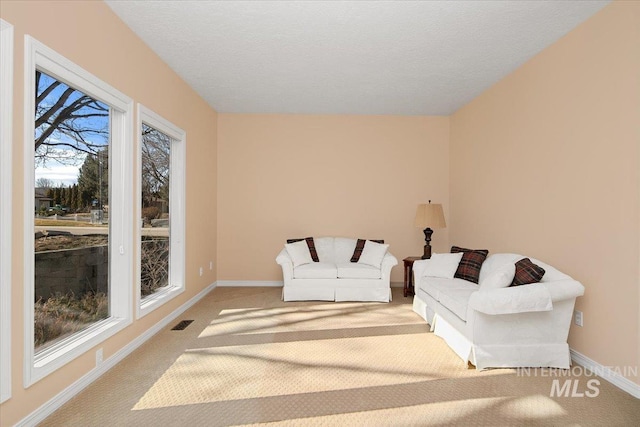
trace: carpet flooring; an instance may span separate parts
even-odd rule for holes
[[[388,304],[376,303],[281,302],[279,288],[217,288],[172,323],[183,319],[195,320],[184,331],[171,330],[172,324],[159,333],[44,421],[42,426],[218,426],[235,425],[338,426],[400,426],[455,425],[494,426],[508,425],[547,426],[571,425],[596,426],[640,426],[640,401],[603,380],[575,368],[564,377],[553,377],[554,371],[501,369],[482,371],[468,368],[429,328],[411,309],[411,299],[403,297],[400,289],[394,289],[394,301]],[[577,384],[577,397],[550,397],[555,379],[562,386],[567,379]],[[597,380],[600,384],[587,388],[588,380]]]

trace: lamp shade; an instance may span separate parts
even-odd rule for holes
[[[415,218],[415,226],[419,228],[445,228],[446,226],[442,205],[440,204],[430,204],[422,204],[418,205]]]

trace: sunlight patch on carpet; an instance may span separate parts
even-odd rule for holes
[[[440,378],[425,366],[412,362],[424,356],[422,350],[413,344],[414,336],[401,335],[396,337],[386,336],[382,346],[380,337],[371,337],[325,340],[320,348],[316,341],[289,342],[191,350],[179,357],[176,361],[140,399],[133,409],[145,409],[299,393],[338,390],[370,386],[416,382]]]
[[[518,414],[527,413],[529,414],[530,419],[547,419],[562,416],[567,414],[567,411],[560,405],[548,396],[546,396],[539,394],[535,394],[512,399],[501,408],[501,413],[507,416],[517,416]]]
[[[259,309],[261,310],[242,308],[228,309],[222,310],[200,334],[200,338],[228,334],[247,334],[282,331],[282,327],[292,331],[315,329],[336,329],[386,325],[416,323],[419,319],[412,311],[406,311],[399,314],[397,309],[393,305],[374,303],[367,304],[335,303],[328,304],[317,304],[299,307],[291,305]]]

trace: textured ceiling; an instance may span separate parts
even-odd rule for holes
[[[218,112],[266,113],[440,115],[451,114],[606,5],[610,1],[523,1],[206,1],[107,1],[112,10]]]

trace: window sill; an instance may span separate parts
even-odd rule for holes
[[[163,305],[183,292],[184,292],[184,286],[170,286],[151,295],[146,296],[145,298],[141,300],[137,312],[137,319],[141,318]]]
[[[99,344],[123,329],[132,322],[128,319],[112,317],[91,326],[84,331],[78,332],[56,344],[35,354],[33,358],[34,362],[25,379],[25,386],[28,387],[86,352],[93,347]]]

